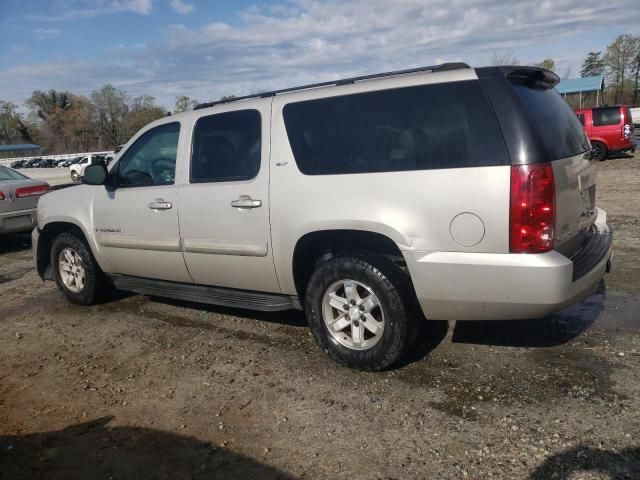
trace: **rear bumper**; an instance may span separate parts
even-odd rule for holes
[[[35,226],[37,222],[37,208],[6,212],[0,213],[0,234],[23,232],[31,231]]]
[[[556,251],[539,254],[502,254],[446,252],[404,252],[419,302],[427,318],[445,320],[494,320],[539,318],[580,301],[595,292],[602,277],[609,266],[612,255],[611,233],[606,223],[606,212],[599,210],[595,230],[581,251],[572,260]]]

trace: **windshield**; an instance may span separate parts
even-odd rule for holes
[[[11,169],[0,165],[0,181],[19,180],[27,179],[29,178]]]
[[[590,147],[582,125],[574,112],[568,104],[555,89],[549,89],[530,87],[514,80],[514,88],[540,133],[551,160],[555,160],[572,156],[588,151]]]

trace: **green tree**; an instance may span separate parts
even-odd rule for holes
[[[602,75],[604,73],[605,65],[601,55],[601,51],[596,52],[592,51],[587,54],[587,56],[582,64],[581,75],[583,77]]]
[[[9,144],[18,142],[33,143],[33,141],[29,127],[17,112],[17,105],[13,104],[12,102],[0,101],[0,142]]]
[[[555,67],[555,63],[553,59],[547,58],[540,62],[535,64],[535,66],[543,68],[550,70],[553,70]]]

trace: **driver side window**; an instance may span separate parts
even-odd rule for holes
[[[156,127],[143,134],[124,154],[118,163],[117,185],[122,187],[168,185],[173,184],[175,179],[175,168],[180,126],[178,121]]]

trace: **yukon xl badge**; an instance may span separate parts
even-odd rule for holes
[[[120,233],[123,231],[119,228],[115,228],[117,229],[111,228],[97,228],[95,229],[96,233]]]

